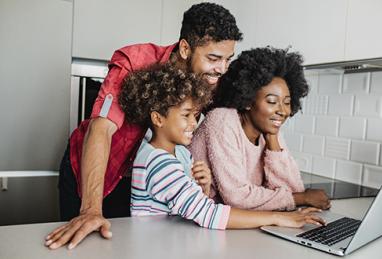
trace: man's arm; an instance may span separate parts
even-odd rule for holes
[[[99,231],[104,238],[111,238],[110,226],[110,222],[103,217],[102,210],[104,179],[109,157],[112,137],[118,127],[111,121],[107,119],[99,117],[91,120],[84,140],[81,161],[81,179],[82,201],[79,216],[74,218],[68,223],[56,229],[46,237],[46,245],[51,249],[56,249],[70,242],[68,248],[72,249],[79,243],[89,234],[94,231]]]

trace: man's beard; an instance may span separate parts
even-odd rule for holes
[[[192,73],[196,74],[192,69],[192,65],[193,55],[191,55],[186,61],[186,70],[188,73]],[[223,75],[220,73],[203,73],[203,72],[197,75],[204,79],[204,81],[206,81],[208,80],[203,78],[206,76],[219,77],[219,78]],[[216,88],[217,84],[217,82],[215,85]]]

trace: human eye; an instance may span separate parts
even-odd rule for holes
[[[208,55],[207,58],[210,62],[215,62],[219,61],[219,57],[212,55]]]
[[[181,113],[181,116],[186,118],[189,117],[190,113],[191,112],[183,112],[185,113]]]
[[[199,111],[195,111],[193,114],[194,119],[195,118],[198,118],[199,117],[201,112]]]
[[[276,104],[277,102],[278,101],[272,98],[268,98],[266,101],[268,102],[266,103],[272,104]]]
[[[216,62],[219,60],[216,58],[212,57],[208,57],[208,60],[211,62]]]

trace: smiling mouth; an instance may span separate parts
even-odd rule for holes
[[[185,131],[184,133],[186,136],[187,137],[191,139],[192,139],[193,135],[193,131]]]
[[[284,121],[282,120],[271,119],[273,125],[277,127],[281,127],[281,125],[282,125]]]
[[[221,75],[215,75],[205,74],[205,78],[206,78],[209,84],[217,84],[218,81]]]

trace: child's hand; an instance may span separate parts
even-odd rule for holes
[[[321,212],[321,210],[316,208],[310,207],[302,209],[298,209],[297,211],[289,212],[275,212],[276,220],[275,225],[287,227],[299,228],[304,226],[306,224],[312,224],[320,226],[326,225],[326,223],[323,219],[313,213],[320,212]]]
[[[210,189],[212,181],[211,171],[210,170],[204,161],[196,161],[193,165],[191,171],[192,169],[192,175],[197,183],[201,186],[203,191],[205,195],[209,196],[210,192]]]

